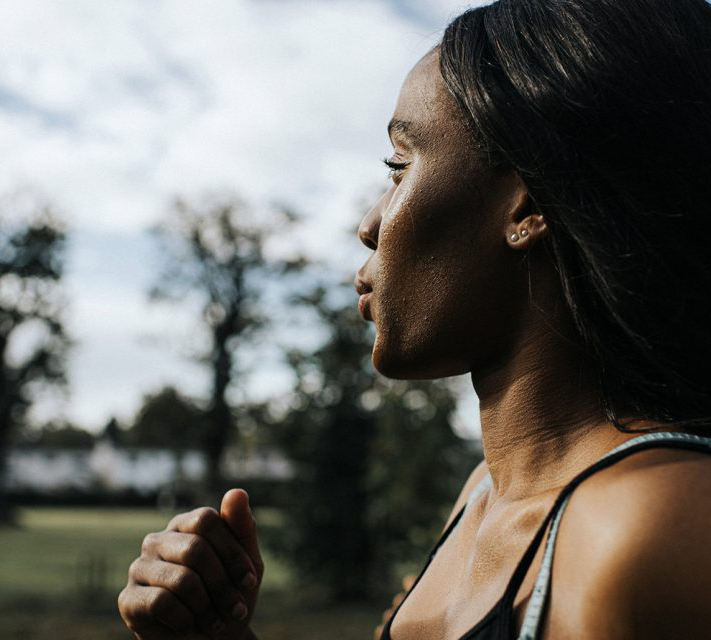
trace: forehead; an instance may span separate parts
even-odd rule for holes
[[[390,127],[390,133],[393,138],[400,136],[406,137],[408,133],[413,137],[418,135],[428,137],[434,135],[457,131],[464,127],[464,120],[456,103],[446,87],[439,68],[439,50],[436,49],[423,57],[413,68],[404,81]]]

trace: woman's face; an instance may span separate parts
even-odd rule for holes
[[[373,363],[382,374],[395,378],[432,378],[456,375],[496,364],[518,323],[526,282],[518,266],[522,255],[506,244],[513,213],[526,197],[525,187],[514,173],[492,173],[478,161],[462,113],[447,89],[439,71],[439,53],[435,50],[420,61],[405,80],[389,130],[392,143],[392,185],[362,221],[358,236],[373,252],[356,277],[356,286],[362,295],[359,306],[364,316],[375,323],[377,331],[373,352]]]

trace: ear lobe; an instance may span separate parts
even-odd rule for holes
[[[547,224],[542,214],[538,213],[532,213],[522,218],[520,221],[510,223],[507,228],[507,244],[514,249],[527,249],[531,247],[548,233]]]
[[[507,214],[508,221],[505,229],[506,241],[510,248],[517,249],[528,249],[547,234],[547,226],[543,215],[537,212],[533,203],[527,186],[518,173],[514,172],[510,176],[513,180],[510,193],[510,202]]]

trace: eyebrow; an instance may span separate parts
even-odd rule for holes
[[[399,136],[413,143],[417,143],[416,126],[411,122],[398,119],[392,119],[389,123],[387,128],[388,134],[392,141],[393,136]]]

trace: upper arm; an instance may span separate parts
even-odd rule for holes
[[[711,506],[707,497],[711,488],[711,459],[688,461],[683,464],[645,467],[606,478],[602,476],[588,486],[582,485],[573,497],[562,523],[554,564],[549,627],[566,630],[548,637],[566,637],[565,632],[577,638],[698,638],[711,636],[711,608],[708,603],[711,592],[711,548],[708,543],[711,526]]]

